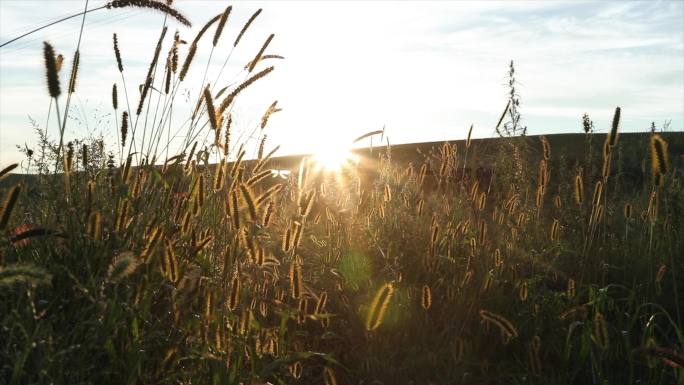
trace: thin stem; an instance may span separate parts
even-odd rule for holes
[[[79,53],[82,36],[84,27],[85,17],[87,13],[88,4],[89,0],[86,0],[85,5],[85,9],[83,13],[82,23],[80,28],[78,41],[76,51],[76,53]],[[73,92],[68,92],[66,105],[65,107],[65,111],[62,124],[62,131],[61,136],[63,137],[64,132],[66,124],[66,120],[68,115],[72,93]]]
[[[175,99],[177,83],[174,75],[173,83],[173,87],[170,91],[170,94],[166,94],[165,97],[161,117],[158,124],[157,130],[157,140],[155,144],[154,152],[154,156],[156,157],[159,146],[164,129],[167,125],[168,120],[167,145],[167,159],[168,157],[168,144],[170,141],[171,119],[172,114],[173,103]],[[169,70],[167,67],[167,71]]]
[[[673,289],[675,301],[675,307],[677,319],[677,324],[682,325],[681,315],[680,314],[680,304],[678,294],[678,288],[675,271],[676,267],[674,260],[673,254],[671,251],[670,256],[671,273],[673,284]]]
[[[122,160],[122,152],[119,135],[118,122],[118,115],[117,109],[114,109],[115,123],[115,128],[114,132],[117,139],[117,147],[119,154],[119,164],[121,164]]]
[[[150,94],[145,114],[145,120],[143,128],[142,138],[141,145],[141,160],[144,155],[146,158],[149,163],[149,150],[146,154],[142,154],[145,150],[144,148],[147,130],[147,126],[149,114],[150,106],[152,103],[152,97]],[[156,78],[156,73],[158,66],[158,62],[157,57],[153,57],[154,67],[152,73],[152,78],[150,86],[150,90],[154,90],[154,82]],[[162,35],[161,39],[164,37],[167,20],[167,16],[165,14],[162,29]],[[155,114],[155,118],[153,118],[153,125],[156,118],[156,112]],[[152,139],[152,134],[150,137],[150,142]],[[136,117],[136,126],[138,120]],[[161,92],[159,91],[160,95],[161,97]],[[160,42],[157,44],[161,44],[161,41]],[[158,108],[158,102],[157,105]]]
[[[152,122],[153,129],[150,135],[150,140],[147,151],[149,157],[152,151],[153,144],[158,144],[159,137],[159,133],[161,129],[164,118],[164,114],[166,105],[166,102],[168,98],[168,94],[165,95],[165,99],[163,105],[162,112],[160,117],[159,124],[155,125],[159,111],[159,107],[161,103],[161,99],[162,93],[160,89],[154,115]],[[168,66],[165,70],[163,78],[166,78],[168,70]],[[153,158],[156,158],[156,149],[154,155],[153,153]]]
[[[125,78],[123,72],[120,72],[122,80],[126,101],[128,112],[129,125],[132,120],[132,118],[129,100]],[[127,158],[130,154],[131,145],[135,146],[134,138],[131,138],[129,145],[129,150],[126,154]],[[122,152],[126,152],[124,148],[126,144],[122,144]]]
[[[52,108],[53,99],[51,97],[49,104],[49,105],[46,122],[45,127],[45,134],[44,134],[47,140],[49,122]],[[42,141],[41,148],[41,165],[44,160],[45,152],[46,141]]]
[[[58,101],[58,100],[55,96],[54,100],[55,104],[55,109],[57,116],[58,126],[60,133],[60,139],[59,144],[57,148],[57,152],[55,168],[55,173],[57,173],[58,169],[61,149],[63,144],[63,140],[64,132],[63,128],[61,125],[62,122],[61,117]]]
[[[213,54],[215,46],[212,46],[208,60],[206,64],[201,84],[201,88],[198,95],[196,105],[198,104],[202,97],[205,87],[205,81],[207,76],[208,70]],[[196,128],[200,118],[202,117],[205,108],[203,105],[196,117],[197,117],[197,121],[191,121],[190,127],[190,131],[189,135],[191,135],[195,128]]]

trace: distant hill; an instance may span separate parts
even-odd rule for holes
[[[650,165],[649,154],[650,132],[643,133],[620,133],[618,147],[624,171],[635,171],[641,168],[643,159]],[[558,165],[557,162],[562,156],[569,168],[576,162],[583,160],[589,136],[582,134],[552,134],[546,136],[550,144],[552,153],[552,164]],[[468,157],[468,167],[492,167],[495,160],[501,153],[498,148],[509,139],[501,138],[487,138],[485,139],[472,139]],[[445,141],[428,142],[390,145],[392,160],[399,165],[406,165],[410,162],[420,164],[426,155],[436,152]],[[670,159],[673,168],[683,169],[684,163],[684,132],[665,132],[660,134],[668,143]],[[373,169],[373,160],[387,153],[387,145],[355,149],[351,152],[361,157],[360,170],[368,172]],[[297,170],[302,159],[311,154],[298,154],[271,158],[270,168],[282,170]],[[529,149],[528,160],[535,163],[542,157],[542,147],[539,135],[525,137]],[[20,182],[31,183],[32,175],[13,174],[0,181],[0,189]],[[592,134],[593,153],[599,160],[606,134]],[[452,140],[446,142],[456,146],[459,155],[465,151],[465,140]],[[244,165],[254,164],[255,160],[247,160]]]
[[[553,134],[545,135],[550,144],[553,158],[557,158],[562,154],[568,161],[579,160],[584,156],[587,144],[587,134]],[[624,133],[619,136],[618,147],[622,153],[624,162],[639,164],[644,157],[649,155],[648,151],[651,133]],[[439,149],[445,142],[441,141],[390,145],[392,159],[399,164],[418,163],[422,162],[423,156]],[[486,138],[484,139],[472,139],[468,157],[474,162],[484,166],[490,166],[499,154],[498,148],[509,139],[502,138]],[[659,133],[667,141],[671,160],[673,166],[681,167],[684,153],[684,133],[680,132]],[[309,155],[304,154],[273,158],[270,164],[274,168],[293,170],[297,168],[302,158]],[[538,160],[541,156],[542,147],[539,135],[525,137],[529,145],[531,160]],[[352,151],[364,158],[376,158],[380,155],[386,154],[387,146],[377,146],[372,148],[361,148]],[[601,154],[603,144],[607,134],[592,134],[593,149],[596,155]],[[459,155],[465,151],[465,140],[453,140],[446,142],[456,145]]]

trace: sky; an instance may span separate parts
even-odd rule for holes
[[[176,0],[173,5],[194,24],[190,29],[171,19],[162,55],[166,53],[175,29],[189,42],[205,22],[229,5],[234,6],[221,40],[209,60],[213,29],[204,37],[174,106],[173,128],[183,133],[183,124],[201,91],[205,66],[214,90],[246,79],[244,68],[272,32],[275,36],[265,53],[285,56],[259,66],[274,65],[276,70],[243,92],[234,107],[236,137],[246,138],[254,130],[268,106],[277,99],[281,111],[272,116],[264,132],[268,135],[268,148],[281,144],[280,154],[308,153],[335,145],[345,146],[361,134],[384,127],[391,144],[462,139],[473,124],[473,137],[490,137],[508,98],[507,75],[509,62],[514,60],[522,118],[529,134],[582,133],[581,116],[587,112],[595,123],[597,132],[608,132],[615,106],[622,107],[621,132],[646,131],[653,120],[659,128],[668,120],[670,131],[682,131],[684,124],[684,1],[476,1],[421,2],[301,1],[243,2]],[[137,105],[138,87],[143,81],[165,18],[161,13],[143,9],[128,8],[96,11],[86,15],[77,88],[65,136],[69,139],[101,134],[115,148],[118,130],[111,105],[111,86],[116,82],[123,89],[112,49],[112,33],[118,33],[130,103]],[[44,129],[50,102],[45,83],[42,43],[48,41],[67,58],[61,82],[65,86],[82,19],[77,17],[43,30],[0,49],[0,168],[24,159],[15,146],[36,147],[37,139],[30,120]],[[0,0],[0,44],[41,25],[84,10],[85,0]],[[251,14],[260,7],[264,9],[231,55],[221,77],[216,78],[237,34]],[[54,114],[47,131],[52,139],[58,138]],[[105,1],[89,0],[89,9],[103,5]],[[188,48],[181,47],[181,62]],[[254,135],[249,141],[253,146],[258,140]]]

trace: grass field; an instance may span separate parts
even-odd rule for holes
[[[277,158],[263,139],[254,159],[248,159],[241,143],[231,143],[230,104],[254,82],[265,76],[266,44],[243,73],[243,83],[222,91],[207,88],[198,102],[183,151],[172,157],[161,156],[167,115],[138,128],[139,152],[131,150],[132,128],[148,104],[161,103],[170,108],[192,59],[180,60],[174,43],[166,61],[157,48],[136,112],[115,101],[113,107],[123,128],[116,148],[109,148],[98,138],[66,143],[43,136],[24,164],[32,175],[9,175],[12,166],[2,171],[0,232],[0,383],[15,384],[507,384],[684,384],[683,277],[684,192],[682,182],[684,135],[678,133],[619,134],[619,107],[609,134],[596,134],[578,118],[578,134],[546,137],[509,136],[493,139],[355,149],[358,161],[343,162],[339,168],[322,168],[315,157]],[[58,60],[48,43],[45,48],[48,89],[55,105],[76,91],[77,66],[64,90],[60,89]],[[189,45],[195,45],[223,23],[221,13]],[[166,86],[162,100],[146,96],[147,88]],[[275,177],[271,169],[293,171]],[[516,115],[507,108],[502,120]]]

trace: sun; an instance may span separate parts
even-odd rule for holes
[[[339,145],[335,146],[331,145],[322,147],[312,154],[312,159],[315,165],[317,165],[321,170],[326,171],[337,172],[342,170],[346,166],[358,163],[358,156],[352,153],[350,148],[345,146]]]

